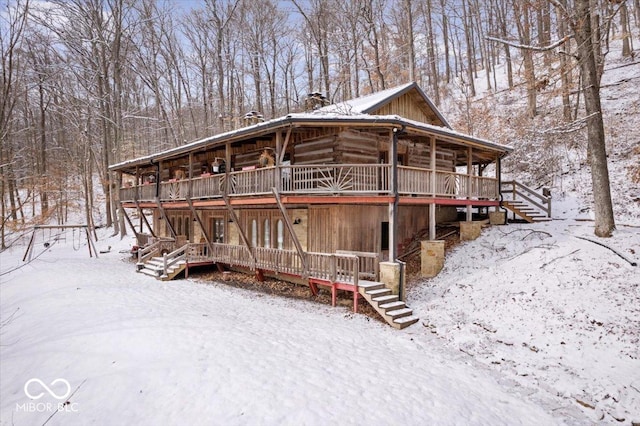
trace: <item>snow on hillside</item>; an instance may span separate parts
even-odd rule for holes
[[[485,230],[478,240],[460,245],[448,254],[444,269],[438,277],[414,285],[408,295],[411,307],[422,317],[422,324],[450,346],[491,367],[509,379],[529,389],[534,394],[553,395],[581,410],[591,421],[606,424],[629,424],[640,419],[640,270],[610,250],[577,237],[592,238],[592,224],[566,219],[536,225],[523,224],[495,227]],[[603,241],[631,260],[640,263],[640,227],[621,226],[612,239]]]

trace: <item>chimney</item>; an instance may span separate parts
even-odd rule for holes
[[[260,122],[264,122],[264,118],[262,114],[260,112],[256,111],[249,111],[249,112],[245,114],[243,118],[245,122],[245,125],[248,126],[260,123]]]
[[[324,95],[319,92],[315,92],[308,94],[305,100],[305,111],[310,112],[321,108],[329,104],[328,99]]]

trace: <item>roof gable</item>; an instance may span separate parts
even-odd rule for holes
[[[319,111],[346,114],[391,115],[400,116],[412,120],[443,127],[452,128],[449,124],[417,83],[413,82],[407,84],[388,89],[368,95],[324,107]]]

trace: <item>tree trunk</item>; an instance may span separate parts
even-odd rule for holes
[[[595,234],[600,237],[610,237],[615,227],[608,170],[604,128],[600,101],[598,67],[592,42],[591,14],[589,0],[576,0],[576,6],[577,18],[574,24],[575,37],[577,45],[577,53],[580,63],[582,79],[582,89],[584,93],[585,108],[587,116],[588,154],[590,161],[594,202],[595,224]]]
[[[628,10],[625,3],[622,3],[620,10],[620,18],[622,30],[622,43],[623,41],[622,50],[622,57],[628,57],[632,55],[631,37],[628,14]]]

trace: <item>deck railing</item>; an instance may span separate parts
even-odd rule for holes
[[[278,273],[283,273],[295,275],[302,275],[304,271],[302,260],[297,252],[292,250],[282,250],[273,248],[257,247],[252,248],[256,258],[256,268],[271,271]]]
[[[231,172],[227,174],[206,175],[191,179],[167,181],[159,183],[161,201],[185,201],[191,184],[191,199],[218,198],[225,194],[232,196],[271,194],[272,188],[276,186],[282,194],[339,195],[363,194],[382,195],[389,194],[391,190],[391,166],[387,164],[362,164],[358,165],[287,165]],[[435,186],[431,182],[433,174],[432,170],[403,166],[398,166],[398,193],[402,195],[416,195],[455,198],[465,198],[498,199],[498,182],[496,178],[474,176],[439,170],[435,174]],[[120,188],[121,201],[153,201],[155,197],[155,185],[148,185]]]
[[[189,243],[162,257],[167,260],[167,267],[176,262],[174,258],[186,259],[187,263],[193,263],[212,262],[245,267],[252,270],[259,269],[280,273],[301,276],[334,282],[344,282],[357,284],[359,279],[367,278],[377,280],[379,268],[379,257],[377,253],[371,253],[340,251],[334,254],[305,252],[304,255],[308,264],[308,270],[305,272],[303,260],[297,251],[260,247],[254,247],[249,250],[245,246],[228,244],[216,243],[209,245],[205,243]],[[162,242],[158,242],[139,251],[139,265],[150,257],[151,253],[155,254],[159,253]]]
[[[207,175],[192,179],[192,198],[197,199],[203,198],[218,197],[222,196],[224,193],[224,187],[226,179],[226,174],[218,174],[214,175]]]
[[[418,195],[432,195],[431,182],[432,171],[419,168],[402,166],[398,168],[398,192],[403,195],[417,194]]]
[[[293,165],[281,166],[281,193],[319,193],[328,194],[361,193],[382,193],[390,191],[389,178],[390,166],[382,164],[377,165]]]

